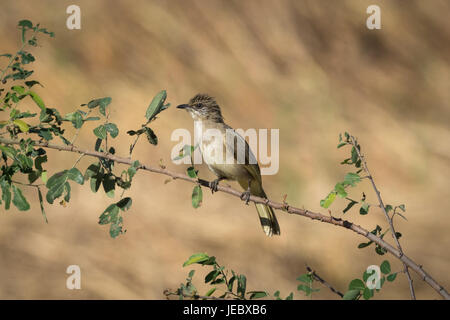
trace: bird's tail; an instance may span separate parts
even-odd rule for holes
[[[265,234],[270,237],[273,235],[280,235],[280,228],[276,217],[274,211],[271,207],[261,203],[255,203],[256,209],[258,213],[261,225]],[[268,199],[263,189],[261,184],[253,180],[251,184],[250,193],[256,196]],[[245,180],[238,180],[239,184],[246,190],[248,189],[248,182]]]
[[[278,235],[280,235],[280,228],[275,214],[272,208],[271,207],[264,204],[259,203],[255,203],[256,208],[258,213],[263,230],[267,236]]]

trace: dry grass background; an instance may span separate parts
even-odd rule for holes
[[[449,289],[450,242],[448,210],[450,206],[449,54],[450,6],[448,1],[150,1],[75,1],[82,9],[82,29],[72,31],[65,28],[66,9],[73,1],[2,1],[0,13],[1,53],[12,52],[18,47],[17,20],[28,19],[40,23],[56,33],[55,39],[41,41],[42,47],[32,50],[36,57],[35,76],[46,87],[37,89],[47,105],[69,112],[92,98],[109,96],[113,98],[111,120],[117,123],[122,135],[116,142],[118,153],[126,155],[130,141],[124,133],[140,124],[150,99],[161,89],[167,89],[169,102],[174,105],[185,102],[197,92],[208,92],[216,97],[229,124],[237,128],[280,128],[280,169],[277,175],[264,177],[265,192],[276,201],[286,193],[291,204],[320,211],[319,202],[346,172],[338,163],[347,154],[335,148],[339,132],[346,130],[358,136],[386,203],[406,204],[408,221],[396,220],[405,251]],[[281,290],[283,296],[296,289],[296,277],[303,272],[306,261],[341,291],[370,264],[378,264],[387,257],[397,270],[402,267],[392,257],[375,256],[373,249],[359,250],[355,248],[362,239],[350,232],[299,217],[278,213],[283,236],[269,239],[262,232],[254,209],[224,194],[211,194],[206,189],[202,208],[195,210],[189,205],[192,185],[177,181],[163,184],[166,177],[142,173],[137,177],[129,195],[134,199],[132,210],[124,215],[127,233],[114,240],[109,237],[107,228],[97,225],[98,217],[111,200],[100,194],[92,194],[87,186],[75,188],[69,207],[47,206],[48,225],[44,223],[34,194],[27,193],[33,202],[29,212],[1,211],[0,246],[0,298],[52,298],[160,299],[165,288],[176,288],[190,270],[180,266],[191,253],[202,251],[217,256],[221,263],[247,275],[249,289]],[[162,157],[170,169],[185,171],[170,162],[171,131],[182,127],[192,129],[191,120],[186,113],[170,107],[153,126],[161,142],[156,148],[144,143],[138,144],[134,155],[142,162],[155,165]],[[376,298],[408,298],[407,281],[401,276],[394,284],[388,283]],[[65,268],[72,263],[80,265],[82,272],[82,291],[65,289]],[[366,7],[376,2],[382,8],[382,30],[370,31],[365,28]],[[368,228],[386,224],[381,213],[373,210],[369,216],[361,217],[355,209],[347,218]],[[76,155],[51,151],[54,161],[46,167],[54,173],[76,160]],[[439,298],[434,291],[413,274],[419,299]],[[78,146],[93,148],[92,125],[85,128],[78,140]],[[367,183],[353,192],[356,198],[363,189],[375,201]],[[337,216],[345,204],[339,201],[332,209]],[[202,178],[212,177],[205,167],[199,167]],[[325,288],[317,297],[334,298]],[[83,158],[80,170],[92,161]]]

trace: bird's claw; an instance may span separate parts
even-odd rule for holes
[[[245,201],[245,204],[248,205],[250,198],[251,193],[250,192],[248,189],[247,191],[243,192],[240,197],[241,200]]]
[[[215,192],[219,191],[218,190],[219,179],[217,179],[210,182],[210,187],[212,194]]]

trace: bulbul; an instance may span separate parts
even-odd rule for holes
[[[248,203],[250,195],[267,198],[262,186],[262,180],[259,166],[246,140],[233,129],[225,123],[221,113],[220,107],[214,99],[206,94],[197,94],[188,103],[177,106],[177,108],[187,110],[194,120],[194,129],[197,137],[201,137],[208,132],[218,132],[220,135],[208,135],[208,139],[200,139],[198,144],[204,160],[208,167],[217,177],[210,185],[212,192],[217,191],[218,183],[222,180],[236,180],[245,191],[242,198]],[[280,228],[273,209],[265,204],[255,203],[256,209],[258,213],[263,230],[267,236],[280,235]],[[234,161],[226,161],[230,159]]]

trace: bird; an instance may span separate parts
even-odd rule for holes
[[[210,183],[212,194],[216,191],[220,181],[225,180],[237,181],[244,190],[241,197],[248,205],[250,195],[268,199],[262,185],[262,179],[260,169],[258,163],[247,142],[242,136],[231,127],[225,123],[219,106],[215,99],[207,94],[197,94],[186,104],[177,105],[177,109],[187,110],[194,120],[194,128],[195,136],[200,137],[198,145],[204,161],[217,178]],[[280,228],[274,210],[266,204],[260,203],[255,203],[256,208],[263,231],[267,236],[280,235]],[[204,138],[208,132],[218,133],[215,136],[213,133],[209,139]],[[243,159],[242,152],[245,152],[245,159]],[[225,159],[232,159],[231,163]]]

